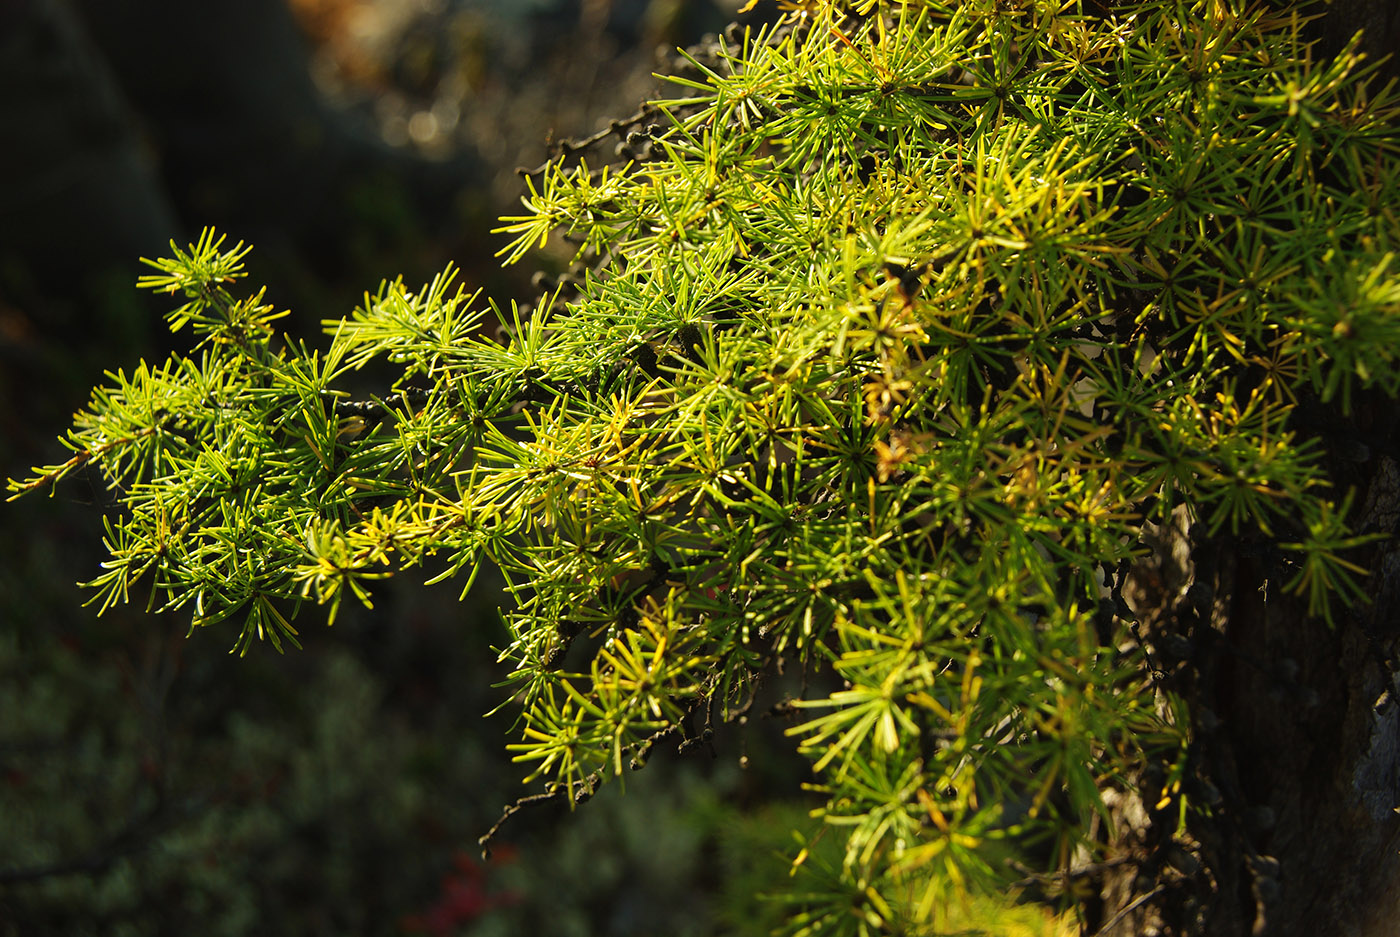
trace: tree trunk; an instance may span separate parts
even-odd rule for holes
[[[1354,34],[1359,31],[1363,34],[1359,48],[1369,62],[1385,59],[1373,83],[1379,85],[1388,80],[1400,79],[1400,5],[1393,0],[1328,0],[1324,15],[1312,25],[1312,35],[1320,41],[1317,52],[1322,57],[1334,56]]]
[[[1186,835],[1172,841],[1175,819],[1137,804],[1121,805],[1117,855],[1130,859],[1104,879],[1105,910],[1098,933],[1120,937],[1157,934],[1288,937],[1391,937],[1400,925],[1400,709],[1395,698],[1395,651],[1400,627],[1400,547],[1393,538],[1400,518],[1400,459],[1393,402],[1379,398],[1362,404],[1350,419],[1328,412],[1324,437],[1339,495],[1355,486],[1354,531],[1392,536],[1363,553],[1370,605],[1354,609],[1334,608],[1334,626],[1307,614],[1306,603],[1283,590],[1296,572],[1285,568],[1285,554],[1262,540],[1210,536],[1185,520],[1158,538],[1155,554],[1136,569],[1125,595],[1138,613],[1163,687],[1189,702],[1193,767],[1182,790],[1200,812],[1188,824]],[[1142,787],[1148,801],[1158,790],[1152,777]]]
[[[1351,417],[1317,407],[1302,435],[1322,435],[1339,498],[1354,487],[1353,531],[1390,537],[1350,558],[1367,567],[1369,606],[1334,610],[1335,628],[1307,614],[1306,604],[1283,589],[1296,573],[1283,568],[1284,555],[1266,543],[1206,537],[1204,525],[1161,531],[1154,555],[1136,569],[1126,594],[1144,620],[1142,626],[1165,689],[1181,695],[1189,704],[1193,750],[1187,797],[1209,812],[1189,822],[1186,836],[1172,840],[1176,819],[1134,799],[1120,805],[1116,856],[1130,861],[1110,866],[1103,883],[1104,908],[1096,930],[1107,937],[1177,934],[1186,937],[1389,937],[1400,932],[1400,668],[1400,543],[1400,451],[1394,400],[1366,398]],[[1381,62],[1370,87],[1400,79],[1400,5],[1391,0],[1331,0],[1309,28],[1317,60],[1336,55],[1358,30],[1367,62]],[[1142,788],[1149,801],[1157,792],[1155,775]]]

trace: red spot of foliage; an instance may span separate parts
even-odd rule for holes
[[[486,887],[486,868],[465,852],[458,850],[453,857],[453,870],[442,877],[439,899],[421,913],[403,917],[400,922],[401,928],[411,933],[425,933],[437,937],[450,937],[460,926],[473,920],[492,909],[514,903],[519,897],[511,893],[489,894]]]

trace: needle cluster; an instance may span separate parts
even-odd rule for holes
[[[578,247],[582,274],[527,315],[463,293],[450,270],[420,290],[389,282],[328,331],[325,351],[279,339],[260,297],[236,291],[244,250],[208,233],[144,283],[183,300],[170,322],[199,336],[194,354],[110,375],[66,438],[75,456],[11,487],[33,491],[91,464],[101,468],[125,510],[106,529],[110,558],[91,585],[102,608],[140,588],[153,606],[188,609],[196,628],[232,619],[240,652],[259,639],[296,642],[293,616],[305,603],[371,602],[373,581],[413,565],[464,578],[492,563],[509,581],[508,694],[521,713],[515,755],[546,793],[579,801],[664,740],[694,744],[748,711],[763,681],[784,666],[809,675],[789,732],[810,759],[821,813],[845,849],[797,900],[794,934],[929,933],[953,889],[1002,887],[1025,872],[998,841],[1037,842],[1054,869],[1095,856],[1111,818],[1104,792],[1131,792],[1161,814],[1185,816],[1186,729],[1136,640],[1121,585],[1146,528],[1183,511],[1209,535],[1265,540],[1281,557],[1282,584],[1322,617],[1361,598],[1347,499],[1327,482],[1318,441],[1294,418],[1300,403],[1346,409],[1357,392],[1400,389],[1400,185],[1395,96],[1364,85],[1367,68],[1353,55],[1313,62],[1296,17],[1231,0],[1147,0],[1125,12],[1055,0],[800,3],[778,28],[720,43],[618,148],[635,160],[609,165],[559,159],[531,178],[523,214],[502,220],[510,263],[561,233]],[[403,374],[382,396],[356,401],[343,388],[352,371],[387,361]],[[479,329],[488,312],[506,324],[504,342]]]

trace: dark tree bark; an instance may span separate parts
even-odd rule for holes
[[[1189,702],[1193,748],[1186,796],[1205,811],[1189,821],[1185,846],[1170,841],[1176,817],[1156,815],[1139,801],[1120,805],[1119,856],[1130,860],[1106,876],[1100,934],[1122,937],[1157,934],[1287,937],[1391,937],[1400,927],[1400,710],[1395,698],[1400,611],[1400,464],[1394,401],[1374,398],[1350,416],[1317,410],[1326,422],[1332,474],[1339,490],[1356,487],[1355,531],[1390,536],[1360,557],[1368,569],[1369,606],[1335,611],[1333,626],[1307,614],[1306,604],[1282,589],[1289,577],[1275,548],[1260,540],[1208,536],[1183,518],[1176,529],[1158,532],[1156,554],[1135,571],[1127,596],[1140,615],[1164,688]],[[1158,778],[1148,777],[1143,790],[1149,797]]]
[[[1359,31],[1362,35],[1359,50],[1371,61],[1383,61],[1377,75],[1377,82],[1400,78],[1400,5],[1391,0],[1330,0],[1322,16],[1311,25],[1312,33],[1319,40],[1318,51],[1322,56],[1329,57],[1338,53],[1349,39]]]
[[[1305,406],[1298,422],[1304,434],[1321,436],[1338,496],[1355,488],[1354,531],[1390,537],[1354,558],[1367,567],[1368,606],[1335,612],[1335,627],[1307,614],[1306,604],[1286,593],[1282,558],[1266,542],[1207,537],[1203,526],[1157,531],[1155,555],[1135,569],[1128,595],[1139,614],[1165,688],[1189,702],[1194,768],[1185,789],[1191,800],[1210,809],[1189,824],[1186,848],[1170,842],[1175,820],[1134,799],[1115,805],[1120,821],[1116,858],[1104,876],[1098,934],[1124,937],[1170,934],[1194,937],[1390,937],[1400,932],[1400,673],[1400,442],[1395,401],[1373,396],[1348,416],[1335,407]],[[1368,83],[1375,89],[1400,78],[1400,5],[1391,0],[1331,0],[1308,27],[1316,58],[1334,57],[1359,30],[1365,61],[1380,63]]]

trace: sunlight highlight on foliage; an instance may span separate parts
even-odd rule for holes
[[[793,3],[794,16],[697,65],[645,134],[649,157],[602,168],[559,159],[531,181],[522,214],[501,220],[508,264],[561,233],[578,248],[579,282],[528,313],[479,303],[447,272],[419,291],[389,282],[345,320],[327,323],[327,351],[276,339],[262,297],[231,294],[243,252],[209,233],[143,283],[186,298],[170,319],[200,335],[199,355],[111,374],[65,440],[76,455],[10,486],[21,494],[98,465],[125,511],[107,527],[111,558],[91,585],[103,609],[137,594],[154,607],[189,609],[194,627],[241,620],[237,647],[297,640],[291,621],[303,603],[371,602],[373,581],[409,566],[441,579],[494,563],[511,583],[503,659],[521,734],[510,750],[545,790],[578,802],[664,741],[708,742],[713,723],[745,717],[765,679],[784,666],[806,675],[789,734],[811,759],[819,817],[843,846],[798,899],[793,935],[929,934],[954,925],[957,897],[1058,877],[1103,857],[1110,791],[1184,817],[1185,721],[1155,681],[1119,592],[1144,530],[1183,509],[1212,534],[1275,544],[1289,587],[1320,617],[1362,599],[1346,497],[1329,488],[1313,433],[1296,419],[1300,400],[1348,408],[1361,391],[1400,391],[1396,101],[1365,88],[1356,56],[1311,64],[1295,19],[1225,0],[1151,0],[1123,14],[1062,2]],[[366,392],[368,364],[401,368],[397,384]],[[1163,765],[1161,790],[1133,789],[1147,764]],[[477,328],[490,313],[511,336],[500,343]]]

